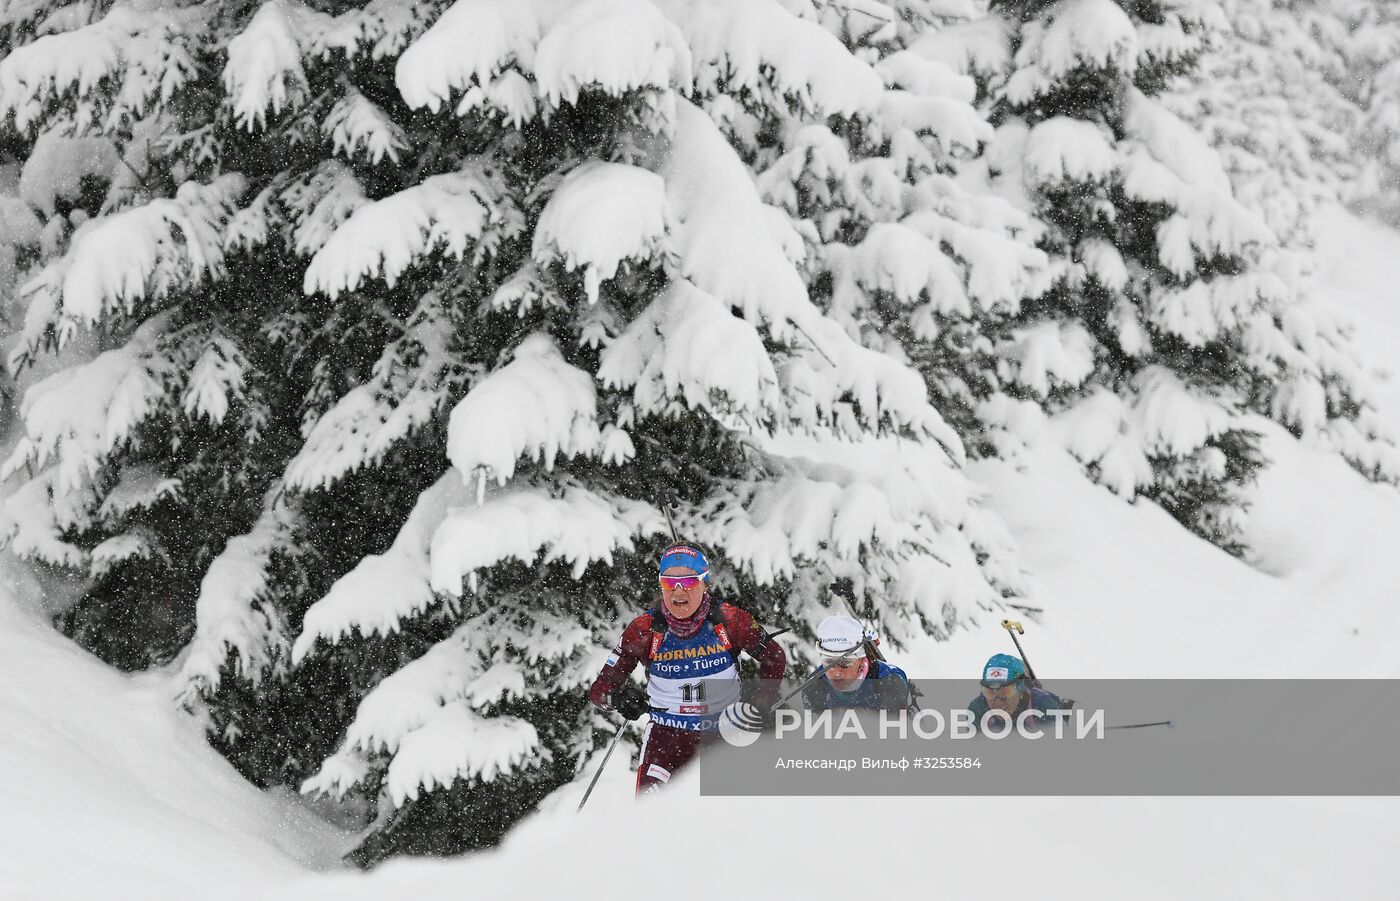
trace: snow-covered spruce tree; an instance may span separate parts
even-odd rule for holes
[[[1345,58],[1326,36],[1336,30],[1311,0],[1222,0],[1221,5],[1228,27],[1200,58],[1200,74],[1161,100],[1198,129],[1220,155],[1239,202],[1260,213],[1282,244],[1310,244],[1308,221],[1318,202],[1340,199],[1343,185],[1357,177],[1358,161],[1351,137],[1356,132],[1358,109],[1338,85],[1338,75],[1346,66]]]
[[[21,273],[37,252],[44,224],[38,211],[22,196],[20,186],[25,148],[12,138],[9,140],[0,139],[0,351],[7,350],[17,335],[24,313],[17,291]],[[0,376],[0,428],[7,427],[12,421],[15,396],[13,384],[7,374]]]
[[[668,540],[656,493],[678,496],[677,529],[715,549],[717,584],[768,623],[812,630],[832,578],[851,578],[894,637],[951,629],[963,614],[1000,599],[966,530],[975,492],[956,469],[964,450],[913,370],[862,345],[809,301],[796,263],[803,248],[784,213],[769,206],[718,126],[725,98],[769,122],[795,113],[852,118],[882,80],[819,25],[773,2],[624,0],[319,3],[268,2],[11,8],[0,69],[0,112],[26,140],[97,134],[116,150],[82,216],[69,216],[30,274],[17,372],[53,360],[59,370],[29,385],[21,408],[26,436],[5,469],[24,483],[4,511],[4,533],[18,554],[87,575],[89,589],[65,622],[92,647],[133,667],[181,650],[186,703],[206,715],[214,742],[251,779],[367,799],[379,823],[357,859],[486,845],[574,773],[601,734],[582,692],[623,623],[647,603],[655,550]],[[918,467],[844,465],[829,449],[885,434],[919,450]],[[79,336],[96,336],[93,354],[73,354]]]
[[[976,81],[909,48],[951,19],[972,13],[969,3],[908,2],[895,4],[828,5],[821,21],[859,56],[870,60],[883,82],[855,117],[788,117],[776,124],[745,121],[732,111],[726,115],[742,152],[752,160],[768,202],[788,213],[807,246],[804,270],[812,297],[867,345],[913,364],[925,377],[936,403],[974,455],[989,449],[975,408],[995,390],[995,359],[987,322],[1014,313],[1044,265],[1044,255],[1030,244],[1030,216],[981,186],[965,186],[957,180],[959,160],[975,154],[993,131],[973,106]]]
[[[954,55],[950,61],[976,71],[975,60],[1004,61],[985,87],[998,133],[986,158],[991,183],[1044,223],[1038,245],[1050,255],[1053,288],[1023,305],[999,345],[1004,385],[1012,400],[1037,402],[1050,413],[1051,430],[1103,485],[1124,496],[1153,498],[1194,533],[1240,554],[1241,490],[1260,468],[1257,437],[1242,419],[1251,410],[1265,411],[1299,431],[1352,428],[1349,386],[1334,383],[1351,361],[1333,361],[1319,370],[1308,337],[1314,326],[1288,307],[1289,293],[1274,274],[1258,267],[1259,253],[1275,240],[1261,217],[1237,203],[1217,153],[1156,98],[1193,71],[1210,29],[1221,24],[1217,5],[1193,0],[1065,0],[992,2],[995,26],[981,26],[980,36],[1005,36],[1004,49]],[[1015,405],[986,404],[993,425]]]
[[[1360,111],[1345,91],[1346,49],[1353,37],[1344,22],[1312,0],[1224,0],[1222,7],[1231,26],[1201,58],[1202,76],[1161,99],[1202,132],[1220,155],[1236,196],[1247,208],[1260,212],[1279,242],[1260,251],[1255,269],[1270,279],[1269,301],[1286,342],[1275,342],[1274,388],[1255,399],[1258,412],[1277,418],[1304,439],[1339,452],[1368,477],[1395,482],[1400,475],[1395,425],[1382,421],[1375,409],[1373,376],[1354,347],[1344,310],[1324,294],[1315,277],[1313,216],[1322,202],[1335,202],[1352,193],[1366,159],[1355,147]]]
[[[1348,83],[1362,112],[1356,142],[1361,172],[1351,197],[1355,202],[1384,216],[1393,223],[1400,223],[1400,8],[1393,3],[1376,3],[1356,6],[1343,4],[1348,20]]]
[[[1238,491],[1259,466],[1255,435],[1237,426],[1236,321],[1230,310],[1252,304],[1243,257],[1249,244],[1268,239],[1265,226],[1233,202],[1219,165],[1189,129],[1152,99],[1172,77],[1186,72],[1200,49],[1204,22],[1159,2],[1117,4],[1111,0],[993,2],[990,7],[1008,44],[989,90],[998,134],[986,160],[992,182],[1043,221],[1039,244],[1050,255],[1054,285],[1046,294],[1025,303],[1000,342],[1005,389],[1010,397],[1042,403],[1067,446],[1102,484],[1127,497],[1143,494],[1158,501],[1190,530],[1238,553]]]
[[[1370,157],[1363,161],[1363,175],[1358,195],[1363,197],[1369,188],[1382,198],[1383,212],[1392,223],[1400,223],[1400,26],[1396,26],[1396,43],[1397,52],[1386,66],[1377,72],[1369,102],[1363,121],[1363,144],[1370,152]]]
[[[974,454],[983,447],[976,420],[970,415],[991,363],[990,345],[978,337],[983,318],[1007,309],[1043,256],[1023,239],[1027,216],[991,194],[966,192],[950,177],[954,155],[967,153],[991,132],[970,105],[973,81],[900,49],[930,25],[940,4],[908,3],[899,11],[877,3],[830,3],[804,10],[813,34],[818,25],[874,66],[846,85],[851,112],[830,113],[807,102],[786,103],[766,97],[757,102],[701,81],[696,101],[707,110],[751,169],[812,299],[866,346],[912,365],[924,375],[936,405]],[[928,478],[944,468],[923,458],[928,449],[902,442],[821,442],[806,436],[799,451],[806,456],[864,467],[884,477],[897,472],[909,489],[931,497],[966,497],[965,483],[936,484]],[[973,506],[961,520],[960,528],[982,561],[982,573],[1004,596],[1025,589],[1013,544],[998,519]],[[885,635],[898,643],[912,624],[885,615]],[[860,611],[881,618],[873,606]],[[941,633],[950,623],[932,624]]]
[[[1226,0],[1246,14],[1236,21],[1248,23],[1250,14],[1270,10],[1288,15],[1286,23],[1272,24],[1267,11],[1261,17],[1263,29],[1244,26],[1246,31],[1271,37],[1280,57],[1295,55],[1305,63],[1303,82],[1312,91],[1314,79],[1322,78],[1329,88],[1315,94],[1325,107],[1333,107],[1339,97],[1342,107],[1326,121],[1345,148],[1341,160],[1327,156],[1323,160],[1341,176],[1346,200],[1359,209],[1394,219],[1400,215],[1400,165],[1396,160],[1395,139],[1400,132],[1400,113],[1394,112],[1400,97],[1400,69],[1395,64],[1400,55],[1400,8],[1393,3],[1370,0]],[[1317,105],[1303,111],[1302,121],[1309,122],[1315,117]],[[1274,86],[1277,92],[1292,92],[1290,83]]]

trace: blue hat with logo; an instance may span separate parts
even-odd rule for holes
[[[660,559],[660,567],[663,572],[667,569],[673,567],[686,567],[697,573],[706,573],[709,568],[708,560],[702,550],[688,545],[675,545],[665,550]]]
[[[1005,654],[998,654],[991,657],[984,666],[981,680],[982,684],[990,688],[1000,688],[1007,684],[1023,679],[1026,675],[1024,664],[1019,658]]]

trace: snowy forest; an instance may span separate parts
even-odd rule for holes
[[[1351,0],[0,0],[0,331],[4,344],[0,541],[46,587],[54,629],[117,671],[170,673],[177,707],[250,784],[318,799],[364,830],[353,863],[492,847],[553,792],[575,780],[616,729],[585,696],[604,652],[655,593],[656,553],[678,533],[712,549],[717,592],[792,636],[795,672],[810,672],[816,624],[841,608],[826,586],[844,579],[893,652],[1038,604],[1036,574],[974,473],[978,460],[1018,461],[1034,441],[1059,445],[1097,490],[1125,505],[1155,505],[1195,540],[1251,564],[1248,491],[1272,466],[1257,424],[1268,420],[1388,491],[1400,481],[1400,426],[1377,403],[1386,361],[1367,358],[1346,307],[1317,280],[1316,211],[1330,203],[1400,226],[1400,1]]]

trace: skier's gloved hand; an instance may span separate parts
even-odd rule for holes
[[[629,721],[637,720],[650,710],[645,691],[634,683],[628,682],[615,692],[611,699],[613,709]]]
[[[730,705],[722,712],[721,716],[736,728],[746,732],[765,732],[773,730],[776,720],[776,711],[771,708],[761,708],[749,702],[739,701]]]
[[[879,679],[877,683],[876,696],[880,709],[892,712],[900,711],[909,708],[912,702],[911,690],[906,681],[894,674],[885,678]]]

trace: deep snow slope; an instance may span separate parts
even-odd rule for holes
[[[1040,899],[1249,899],[1394,898],[1387,856],[1393,855],[1395,803],[1389,799],[913,798],[862,799],[830,798],[709,799],[696,797],[694,779],[671,785],[670,795],[620,809],[585,809],[584,813],[535,818],[518,829],[500,852],[451,862],[400,861],[366,875],[337,873],[284,886],[276,898],[324,901],[373,901],[384,898],[622,898],[658,896],[679,899],[738,897],[785,899],[848,897],[967,899],[997,897]],[[627,784],[600,785],[599,791],[625,792]]]
[[[1391,413],[1400,409],[1400,232],[1356,217],[1337,205],[1320,209],[1313,223],[1317,236],[1317,250],[1325,265],[1322,274],[1324,289],[1356,320],[1358,341],[1374,365],[1390,371],[1394,375],[1385,394]]]
[[[449,861],[397,861],[372,872],[319,872],[353,841],[288,800],[255,792],[202,743],[196,726],[172,710],[169,676],[114,674],[52,632],[37,611],[33,585],[16,585],[20,603],[0,599],[0,888],[0,899],[217,897],[326,899],[566,897],[584,899],[652,894],[683,898],[739,893],[778,898],[834,893],[957,898],[1025,891],[1033,898],[1392,898],[1400,799],[1090,798],[704,799],[689,778],[640,806],[632,801],[626,752],[616,753],[584,815],[573,814],[583,781],[561,790],[498,851]],[[1274,465],[1256,489],[1250,529],[1255,548],[1254,568],[1194,539],[1152,505],[1127,505],[1083,479],[1070,459],[1045,443],[1014,463],[979,464],[975,472],[1021,545],[1042,614],[1015,613],[1026,624],[1025,649],[1051,686],[1056,676],[1400,677],[1400,579],[1393,549],[1400,545],[1400,492],[1367,483],[1344,465],[1261,421]],[[1327,283],[1357,320],[1364,341],[1381,363],[1400,345],[1399,234],[1329,209],[1321,247],[1332,262]],[[896,657],[915,675],[973,678],[989,653],[1012,649],[993,610],[950,641],[906,649]],[[1400,412],[1400,384],[1389,384],[1385,401]]]
[[[1008,520],[1036,577],[1036,604],[1047,612],[1024,640],[1039,675],[1173,677],[1400,677],[1400,577],[1394,565],[1394,549],[1400,540],[1400,493],[1367,482],[1336,457],[1302,446],[1276,426],[1260,419],[1254,424],[1265,436],[1265,452],[1274,462],[1253,493],[1249,530],[1253,568],[1202,542],[1189,540],[1166,514],[1150,504],[1127,505],[1077,478],[1074,462],[1054,450],[1038,449],[1020,472],[1003,462],[984,466],[978,476],[993,488],[992,505]],[[993,616],[982,628],[960,636],[934,652],[950,659],[949,676],[974,674],[992,645],[1007,643]]]
[[[196,722],[176,710],[169,676],[158,673],[128,676],[115,672],[54,631],[39,612],[34,583],[6,565],[4,590],[0,595],[0,899],[249,898],[248,888],[262,881],[280,881],[336,863],[350,839],[292,800],[255,790],[207,745]]]

